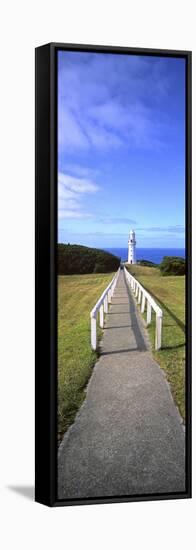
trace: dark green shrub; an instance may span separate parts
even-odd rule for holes
[[[61,275],[72,274],[76,274],[99,273],[116,271],[120,264],[120,259],[112,254],[98,249],[78,245],[62,244],[58,244],[58,274]]]
[[[186,263],[184,258],[172,256],[165,256],[160,264],[160,269],[161,273],[165,276],[170,275],[184,275],[186,271]]]
[[[92,272],[97,273],[101,273],[105,272],[105,267],[103,263],[96,263],[94,267],[94,271]]]
[[[147,260],[139,260],[138,259],[137,264],[144,266],[151,267],[157,267],[158,264],[155,263],[151,261]]]

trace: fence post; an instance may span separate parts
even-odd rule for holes
[[[145,301],[146,299],[144,294],[144,292],[142,296],[141,309],[141,313],[144,313],[145,309]]]
[[[99,311],[100,317],[100,327],[103,328],[104,326],[104,311],[103,304],[102,304]]]
[[[151,323],[151,306],[148,300],[147,301],[147,325]]]
[[[104,313],[108,313],[108,297],[106,294],[104,301]]]
[[[141,313],[145,313],[146,301],[147,303],[147,315],[146,324],[149,325],[152,319],[152,308],[155,312],[156,316],[155,339],[155,349],[158,350],[161,348],[162,336],[162,311],[152,299],[149,294],[145,292],[143,288],[134,277],[130,276],[125,269],[125,275],[128,282],[129,282],[135,298],[138,304],[141,304]]]
[[[140,304],[141,298],[141,289],[139,286],[138,297],[138,304]]]
[[[162,324],[162,316],[160,314],[156,313],[156,327],[155,344],[155,349],[158,350],[161,348],[161,342]]]
[[[96,321],[96,317],[91,317],[91,345],[92,349],[96,350],[97,346],[97,330]]]

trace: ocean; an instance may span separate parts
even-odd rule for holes
[[[136,246],[136,260],[146,260],[151,261],[157,264],[159,264],[162,260],[164,256],[177,256],[185,258],[185,249],[183,248],[177,248],[179,249],[171,248],[137,248]],[[107,248],[103,249],[121,258],[122,261],[126,261],[128,257],[128,247],[126,248]]]

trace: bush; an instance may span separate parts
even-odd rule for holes
[[[139,260],[138,259],[137,264],[144,266],[151,267],[157,267],[158,264],[155,263],[151,261],[147,260]]]
[[[162,274],[162,275],[166,276],[167,275],[184,275],[186,271],[186,263],[184,258],[172,256],[165,256],[160,264],[160,270]]]
[[[91,248],[79,245],[62,244],[58,244],[58,275],[76,274],[99,273],[116,271],[120,264],[120,259],[112,254],[99,249]]]
[[[103,263],[96,263],[94,269],[94,273],[103,273],[105,272],[105,268]]]

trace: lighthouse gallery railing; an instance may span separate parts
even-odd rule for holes
[[[151,324],[152,316],[152,308],[155,312],[156,316],[155,341],[155,349],[158,350],[161,348],[162,330],[162,320],[163,314],[161,308],[157,305],[155,301],[152,297],[136,279],[127,271],[126,267],[124,267],[125,276],[127,281],[130,285],[138,304],[141,304],[141,313],[144,313],[146,304],[147,302],[147,325]]]

